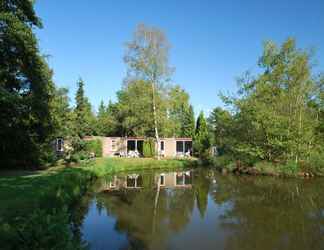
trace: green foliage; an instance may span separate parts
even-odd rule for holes
[[[249,73],[238,80],[240,87],[237,97],[230,97],[222,96],[224,102],[231,108],[232,114],[217,107],[212,113],[209,119],[209,127],[214,136],[215,144],[226,154],[230,154],[250,167],[259,161],[279,162],[284,167],[283,172],[293,173],[300,163],[307,160],[313,152],[318,152],[323,144],[322,118],[323,110],[323,79],[312,76],[311,60],[308,52],[297,48],[293,39],[288,39],[279,48],[272,42],[265,43],[263,55],[258,62],[262,72],[253,78]]]
[[[88,189],[95,175],[94,171],[90,171],[82,168],[67,168],[60,167],[40,172],[35,172],[26,176],[0,177],[0,195],[2,203],[0,207],[0,241],[3,249],[80,249],[83,244],[80,240],[72,238],[70,212],[63,208],[65,207],[69,208],[83,196]]]
[[[67,209],[64,208],[58,211],[54,209],[49,213],[49,211],[37,209],[27,216],[17,218],[14,223],[18,226],[11,228],[8,224],[9,230],[13,230],[13,231],[8,243],[13,249],[19,249],[23,250],[32,249],[67,250],[82,249],[86,249],[86,244],[77,241],[73,239],[73,234],[70,228],[69,215]]]
[[[70,101],[68,95],[68,89],[64,88],[58,88],[54,90],[53,98],[51,102],[52,125],[54,130],[53,137],[54,138],[63,137],[61,138],[66,138],[75,134],[74,120],[75,118],[69,103]]]
[[[297,175],[297,174],[300,169],[298,164],[294,161],[288,161],[287,163],[279,166],[281,174],[287,175],[290,176]]]
[[[110,104],[110,113],[106,119],[108,128],[114,127],[114,135],[143,136],[151,137],[155,136],[154,125],[154,120],[152,114],[152,94],[151,85],[147,82],[139,80],[127,82],[117,94],[117,102],[114,104]],[[166,137],[192,137],[194,129],[194,115],[192,106],[189,103],[189,95],[179,88],[181,87],[159,86],[155,89],[155,101],[157,106],[158,124],[159,135]]]
[[[221,155],[223,156],[212,157],[210,160],[210,165],[218,169],[221,169],[225,167],[230,165],[232,163],[236,161],[229,155]]]
[[[101,139],[95,139],[85,140],[78,137],[73,137],[71,140],[71,145],[72,151],[67,153],[65,160],[68,163],[72,162],[76,163],[81,161],[90,159],[94,157],[102,157],[102,143]]]
[[[151,158],[155,156],[155,140],[152,138],[148,138],[150,139],[146,139],[143,144],[143,153],[144,157],[149,158]]]
[[[264,161],[260,161],[255,164],[254,167],[261,174],[265,175],[284,176],[297,176],[297,175],[300,170],[300,166],[293,161],[290,161],[284,164],[277,164],[270,162]]]
[[[310,171],[316,174],[320,175],[324,175],[324,153],[322,152],[312,152],[309,158],[306,162],[306,165]]]
[[[102,141],[99,139],[93,139],[95,140],[90,140],[85,142],[85,149],[87,152],[94,153],[96,157],[102,157]]]
[[[139,80],[130,82],[123,86],[122,90],[117,93],[117,98],[118,100],[115,107],[115,118],[119,123],[121,127],[118,135],[139,136],[154,136],[154,121],[152,113],[152,92],[150,83],[145,81]],[[155,95],[156,101],[159,107],[158,111],[160,119],[159,120],[166,116],[166,110],[162,111],[162,104],[161,96],[162,88],[160,89],[156,89]]]
[[[98,110],[96,125],[96,130],[99,136],[113,136],[120,135],[122,131],[119,131],[119,124],[118,122],[113,115],[115,105],[110,102],[106,107],[103,101],[101,101]]]
[[[0,166],[2,167],[39,165],[46,144],[49,143],[51,135],[53,131],[50,104],[52,98],[54,87],[52,80],[52,72],[49,68],[44,58],[41,54],[38,47],[37,40],[34,33],[34,29],[42,27],[41,23],[34,11],[33,1],[26,0],[16,1],[2,0],[0,12],[0,139]]]
[[[214,146],[217,146],[218,155],[229,154],[233,151],[231,151],[231,146],[233,145],[233,141],[231,139],[231,128],[233,125],[233,118],[230,112],[221,108],[217,107],[212,111],[207,120],[212,142]]]
[[[84,91],[84,83],[82,79],[79,79],[77,83],[78,88],[75,96],[76,106],[74,111],[75,115],[75,120],[74,122],[76,131],[79,137],[82,138],[85,136],[95,135],[97,134],[96,127],[96,118],[93,112],[92,111],[92,107],[87,97],[85,96]]]
[[[198,157],[202,159],[207,159],[210,157],[210,153],[211,143],[207,125],[203,112],[201,112],[197,120],[196,128],[195,133],[193,144],[193,148],[194,154]]]
[[[169,106],[169,115],[170,129],[169,134],[174,135],[177,137],[193,137],[194,133],[195,125],[195,121],[193,109],[189,102],[189,96],[180,86],[176,86],[169,89],[169,96],[167,101]]]

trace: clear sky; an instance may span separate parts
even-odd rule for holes
[[[296,38],[298,47],[316,49],[316,71],[324,71],[324,0],[188,0],[60,0],[38,0],[36,4],[36,11],[43,21],[44,29],[37,31],[42,52],[50,55],[49,62],[54,71],[54,80],[58,86],[68,87],[70,91],[70,97],[73,98],[76,88],[76,81],[81,76],[85,82],[85,91],[92,104],[97,107],[100,101],[115,100],[115,92],[120,89],[126,70],[122,59],[125,51],[125,42],[131,40],[133,32],[137,24],[142,23],[162,29],[166,34],[172,46],[170,53],[171,65],[175,67],[176,71],[173,77],[173,82],[179,84],[189,93],[196,112],[203,110],[208,113],[211,109],[222,104],[218,96],[219,91],[232,92],[236,91],[236,83],[235,78],[247,70],[257,71],[257,61],[262,52],[262,42],[269,39],[280,43],[290,36]]]

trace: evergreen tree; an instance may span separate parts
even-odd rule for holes
[[[99,105],[97,117],[97,129],[98,135],[102,135],[101,136],[105,135],[106,127],[105,120],[106,122],[107,116],[107,111],[103,101],[101,101]]]
[[[182,136],[191,138],[194,136],[195,132],[195,120],[194,113],[192,105],[191,106],[190,104],[188,109],[185,109],[183,123],[183,132]]]
[[[14,165],[18,165],[22,166],[39,164],[44,154],[50,150],[49,143],[53,130],[51,118],[50,104],[54,88],[52,80],[52,72],[49,68],[43,56],[40,54],[36,38],[33,29],[42,27],[41,21],[36,15],[34,11],[33,1],[25,0],[2,0],[0,6],[0,139],[0,165],[7,167]]]
[[[204,113],[202,112],[201,111],[197,119],[196,127],[193,145],[194,149],[194,154],[199,157],[202,158],[206,158],[209,156],[209,152],[211,145],[211,143],[208,130],[207,123],[204,117]]]
[[[97,134],[96,129],[96,119],[94,113],[92,112],[92,108],[90,103],[84,93],[84,83],[82,79],[79,79],[77,83],[78,88],[76,94],[75,100],[76,102],[76,106],[74,111],[75,113],[75,125],[76,131],[79,137],[82,138],[85,136],[95,135]]]

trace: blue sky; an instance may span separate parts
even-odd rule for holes
[[[57,85],[69,88],[72,100],[76,89],[76,81],[81,76],[86,83],[85,91],[95,108],[102,99],[106,103],[110,100],[114,101],[116,91],[120,89],[126,69],[122,59],[125,51],[125,42],[130,40],[137,24],[142,23],[160,28],[165,32],[172,46],[170,53],[171,65],[175,67],[176,71],[172,78],[174,83],[180,84],[190,95],[196,112],[203,110],[208,113],[211,109],[222,104],[218,96],[219,91],[232,92],[236,90],[235,78],[247,70],[257,71],[257,61],[262,52],[262,42],[271,39],[279,44],[289,37],[295,37],[300,48],[316,48],[316,71],[324,71],[324,0],[274,0],[270,1],[262,0],[209,0],[98,0],[94,1],[88,0],[38,0],[36,4],[36,10],[43,22],[44,28],[37,31],[41,49],[44,54],[50,55],[49,60],[50,65],[54,71],[54,79]]]

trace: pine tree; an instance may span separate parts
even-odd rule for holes
[[[110,133],[108,132],[111,128],[110,129],[109,119],[108,110],[103,101],[101,101],[99,105],[97,117],[97,131],[98,135],[102,136],[106,136]]]
[[[190,105],[189,108],[186,109],[184,113],[183,126],[182,124],[183,128],[182,130],[183,132],[183,137],[187,137],[191,138],[194,136],[195,132],[195,120],[194,113],[192,105]]]
[[[76,106],[74,111],[75,113],[75,125],[76,131],[79,137],[83,139],[84,136],[95,135],[97,134],[96,129],[96,119],[94,114],[92,111],[92,107],[87,97],[85,96],[84,91],[84,83],[82,79],[80,78],[77,83],[78,88],[76,94],[75,100],[76,102]]]
[[[196,127],[193,145],[194,147],[194,154],[199,157],[202,158],[206,158],[209,156],[209,152],[211,145],[210,139],[208,131],[207,123],[204,117],[204,113],[202,112],[201,111],[197,119]]]

